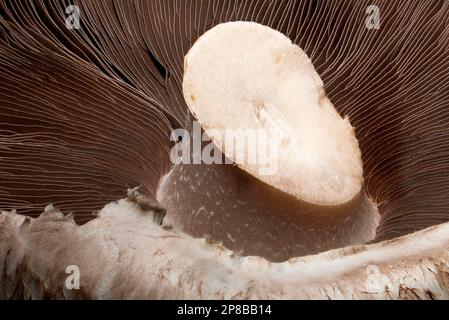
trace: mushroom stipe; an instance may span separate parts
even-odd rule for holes
[[[223,133],[227,130],[252,133],[247,130],[268,132],[268,139],[282,139],[278,152],[269,160],[278,162],[276,171],[269,175],[260,175],[260,162],[252,164],[243,163],[236,166],[179,164],[174,167],[159,187],[158,199],[167,210],[167,221],[189,234],[199,237],[208,235],[240,254],[261,256],[273,261],[284,261],[293,257],[321,252],[329,249],[364,243],[374,239],[379,220],[377,209],[362,189],[362,162],[357,140],[348,119],[342,119],[325,95],[322,82],[305,53],[279,32],[259,24],[247,22],[229,22],[215,27],[200,37],[186,56],[183,86],[188,107],[203,126]],[[272,120],[263,123],[254,112],[253,100],[265,104],[265,115]],[[227,144],[220,143],[222,152],[235,163],[236,157]],[[255,151],[241,146],[247,159]],[[249,138],[244,135],[238,138],[246,142]]]

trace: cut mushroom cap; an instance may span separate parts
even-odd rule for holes
[[[53,298],[132,299],[405,299],[447,299],[449,295],[449,223],[433,227],[405,237],[372,245],[348,247],[312,256],[292,259],[283,263],[272,263],[260,257],[241,257],[219,245],[200,239],[194,239],[167,226],[153,223],[153,212],[143,210],[135,203],[125,200],[105,206],[96,219],[82,226],[78,226],[60,212],[50,209],[37,219],[26,219],[22,216],[11,213],[0,214],[0,291],[0,299],[22,298],[31,299]],[[78,266],[80,278],[80,290],[68,290],[65,284],[70,274],[66,274],[67,266]]]
[[[212,129],[220,131],[220,136],[210,136],[215,142],[230,132],[243,132],[242,139],[247,142],[251,133],[265,132],[274,156],[262,163],[260,155],[264,151],[258,144],[255,156],[252,148],[240,145],[237,151],[234,144],[218,141],[218,145],[226,156],[235,162],[244,170],[268,184],[309,203],[324,205],[344,204],[354,198],[361,190],[363,170],[360,151],[354,131],[347,118],[342,119],[325,94],[323,83],[306,54],[281,33],[260,24],[248,22],[230,22],[216,26],[201,36],[186,56],[183,89],[186,102],[205,130]],[[257,156],[258,163],[238,163],[236,152],[244,154],[246,160]],[[276,172],[264,173],[263,167],[276,161]]]

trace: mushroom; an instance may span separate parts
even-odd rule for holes
[[[449,73],[447,53],[449,7],[446,1],[424,4],[416,0],[399,5],[389,1],[378,1],[382,19],[379,30],[365,27],[367,1],[352,0],[343,8],[339,1],[210,1],[55,1],[0,2],[0,206],[0,297],[132,298],[447,298],[447,236],[449,176],[447,172]],[[170,131],[181,127],[191,132],[192,111],[206,130],[232,120],[237,127],[254,126],[258,123],[230,117],[209,118],[206,110],[218,110],[210,104],[212,98],[236,99],[236,93],[221,95],[215,90],[183,86],[183,58],[187,55],[186,82],[194,85],[206,79],[225,85],[228,77],[215,78],[203,68],[224,66],[235,60],[210,61],[202,66],[201,61],[222,54],[213,48],[221,42],[211,37],[222,28],[256,25],[243,23],[219,24],[234,21],[252,21],[271,28],[256,26],[277,38],[275,48],[284,45],[298,57],[279,61],[293,67],[301,59],[314,93],[318,92],[331,120],[314,132],[345,132],[345,146],[338,154],[347,160],[324,163],[342,170],[336,179],[355,177],[343,183],[345,192],[332,194],[330,174],[310,185],[296,175],[320,173],[303,169],[304,161],[296,168],[279,161],[281,172],[270,177],[260,175],[257,165],[170,165]],[[67,266],[79,266],[82,286],[78,291],[65,287]],[[70,5],[80,6],[81,29],[68,29],[66,9]],[[251,101],[253,108],[272,116],[276,109],[265,99]],[[231,45],[236,51],[253,42],[241,40],[247,35],[256,36],[258,31],[235,33],[236,42]],[[294,125],[282,154],[296,151],[292,137],[306,138]],[[283,71],[290,76],[297,75],[296,68],[275,67],[276,56],[262,72]],[[243,232],[253,212],[259,221],[256,232]],[[230,152],[212,134],[212,139],[228,160],[237,160]],[[283,123],[294,123],[290,108],[282,109]],[[218,204],[223,186],[240,192],[231,192]],[[321,103],[303,105],[314,116]],[[266,49],[247,55],[268,57]],[[122,197],[130,189],[128,199],[105,205]],[[72,212],[77,223],[60,212]],[[266,230],[276,230],[270,242]],[[308,97],[291,97],[292,104]],[[193,219],[188,209],[195,209],[198,215]],[[279,87],[291,92],[286,81]],[[320,183],[327,191],[316,192]],[[331,136],[331,147],[339,137]],[[234,74],[246,71],[242,66]],[[268,84],[265,94],[272,92]]]

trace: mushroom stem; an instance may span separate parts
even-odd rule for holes
[[[235,166],[229,165],[180,165],[175,166],[162,181],[157,194],[158,200],[168,212],[164,222],[195,237],[205,237],[221,243],[239,254],[247,256],[260,256],[272,261],[284,261],[290,258],[312,254],[349,245],[362,244],[373,239],[380,219],[376,206],[369,200],[363,191],[347,203],[334,206],[319,206],[302,201],[259,180]]]
[[[348,119],[340,116],[326,96],[323,83],[306,54],[281,33],[260,24],[245,22],[231,22],[216,26],[200,37],[185,57],[183,92],[189,109],[224,157],[239,167],[219,164],[199,165],[177,164],[160,185],[157,198],[168,210],[167,221],[189,234],[201,237],[207,235],[244,255],[258,255],[274,261],[281,261],[296,256],[311,254],[347,245],[364,243],[374,238],[379,219],[377,209],[364,192],[362,179],[363,173],[361,154],[355,132]],[[267,157],[261,156],[267,148],[275,154]],[[262,170],[267,166],[276,168],[268,173]]]

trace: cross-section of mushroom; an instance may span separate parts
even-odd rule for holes
[[[339,0],[268,1],[126,0],[50,0],[0,1],[0,211],[0,298],[447,298],[449,195],[449,55],[449,2],[389,1]],[[200,141],[200,154],[205,149],[224,164],[173,162],[173,147],[194,145],[188,138],[198,133],[211,141]],[[252,155],[249,149],[230,148],[241,144],[251,149],[250,134],[259,132],[274,143],[268,157],[245,163]],[[80,290],[68,290],[64,284],[66,267],[76,264],[83,280]],[[223,138],[227,130],[244,133],[229,144]],[[379,15],[376,26],[369,25],[369,9],[374,7]],[[194,148],[188,148],[187,157],[196,157]],[[74,28],[70,19],[80,19]]]

